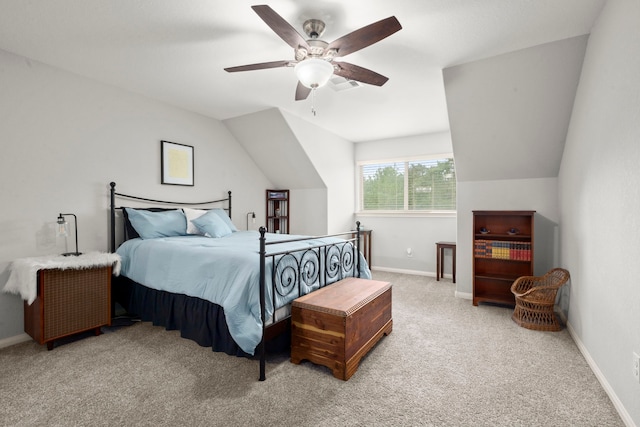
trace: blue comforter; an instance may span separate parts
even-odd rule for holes
[[[121,245],[117,252],[122,258],[121,274],[149,288],[201,298],[223,307],[230,334],[243,351],[251,355],[261,340],[262,328],[259,294],[259,233],[255,231],[242,231],[220,238],[211,238],[200,236],[187,236],[130,240]],[[296,250],[315,245],[341,241],[335,238],[324,238],[297,242],[283,243],[267,247],[267,253]],[[271,261],[267,258],[266,272],[268,301],[265,307],[267,318],[271,317],[273,310],[270,281]],[[300,236],[267,233],[267,242],[287,240]],[[371,278],[370,272],[364,258],[360,254],[361,278]]]

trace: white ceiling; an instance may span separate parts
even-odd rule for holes
[[[395,15],[403,27],[399,32],[343,59],[387,76],[390,80],[383,87],[363,86],[339,93],[327,87],[317,90],[315,100],[316,117],[311,114],[311,97],[305,101],[294,101],[296,81],[293,69],[283,68],[236,73],[225,73],[224,67],[279,60],[293,59],[293,51],[249,7],[260,2],[240,0],[0,0],[0,48],[33,59],[211,117],[222,120],[276,107],[314,123],[344,138],[356,142],[449,130],[442,76],[443,68],[589,32],[605,0],[352,0],[345,2],[318,0],[272,0],[268,4],[302,34],[301,23],[308,18],[320,18],[328,24],[323,39],[329,42],[370,23]]]

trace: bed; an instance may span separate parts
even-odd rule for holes
[[[260,381],[265,379],[266,345],[287,330],[290,319],[290,303],[296,298],[348,277],[371,278],[371,273],[360,250],[359,223],[354,231],[314,237],[270,233],[262,226],[259,231],[239,231],[231,221],[231,191],[224,198],[210,201],[185,203],[157,200],[124,194],[116,191],[116,183],[110,184],[110,250],[119,254],[122,260],[120,276],[115,281],[113,301],[121,304],[128,312],[169,330],[180,330],[181,336],[218,351],[232,355],[260,358]],[[122,206],[124,199],[134,206]]]

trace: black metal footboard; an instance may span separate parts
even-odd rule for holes
[[[280,318],[276,318],[277,311],[290,304],[292,300],[348,277],[360,277],[361,266],[360,261],[360,222],[356,222],[356,231],[316,237],[303,238],[266,242],[266,228],[260,227],[260,292],[261,318],[263,326],[262,338],[259,345],[260,363],[259,381],[264,381],[266,377],[266,339],[271,329],[283,330],[282,325],[290,318],[290,311]],[[282,251],[277,251],[277,245],[285,243],[314,241],[314,243],[301,249]],[[316,243],[317,239],[341,237],[329,243]],[[272,318],[268,319],[266,313],[267,306],[272,308]],[[274,249],[267,254],[267,246]],[[269,265],[271,271],[266,271]]]

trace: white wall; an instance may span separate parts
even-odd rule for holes
[[[283,111],[283,116],[311,161],[316,171],[326,186],[326,229],[318,234],[335,233],[351,230],[355,228],[354,214],[355,208],[355,190],[353,184],[355,171],[354,144],[327,131],[310,122],[301,119]],[[321,193],[317,191],[309,195],[306,206],[314,207],[321,198],[316,197]],[[310,221],[316,213],[308,212],[306,218],[298,218],[294,221],[306,222],[306,229],[310,229],[314,225]]]
[[[533,210],[537,212],[534,218],[535,235],[534,240],[535,249],[534,266],[534,272],[538,274],[546,272],[554,266],[558,266],[558,253],[557,230],[559,219],[557,204],[557,178],[541,178],[535,179],[459,182],[457,187],[458,221],[457,227],[458,237],[458,245],[457,292],[462,296],[471,297],[473,284],[472,273],[473,237],[473,210]]]
[[[448,68],[443,71],[450,126],[459,181],[485,181],[507,179],[523,179],[557,177],[563,149],[588,38],[581,36],[536,46],[513,52]]]
[[[222,123],[80,77],[0,50],[0,134],[2,150],[0,157],[0,194],[4,203],[0,212],[0,289],[4,287],[9,275],[8,266],[15,258],[60,253],[73,248],[73,237],[69,246],[54,234],[54,226],[58,213],[74,212],[79,219],[79,251],[108,250],[108,183],[115,180],[121,192],[161,199],[197,201],[223,197],[229,189],[234,193],[233,220],[241,230],[246,227],[245,213],[264,203],[264,190],[270,183]],[[160,139],[195,146],[195,187],[160,185]],[[23,333],[22,301],[16,296],[0,292],[0,340]]]
[[[361,214],[355,215],[364,227],[372,230],[372,267],[394,271],[402,271],[435,276],[436,266],[436,254],[435,241],[456,241],[456,217],[429,217],[383,216]],[[452,154],[450,133],[446,132],[442,133],[419,135],[409,137],[357,143],[355,149],[356,161],[380,160],[438,154]],[[445,276],[451,277],[451,259],[450,252],[446,251],[444,263],[445,267]],[[412,248],[412,256],[407,255],[407,248]]]
[[[303,147],[299,137],[294,132],[281,111],[275,108],[270,108],[258,112],[225,120],[224,123],[236,139],[244,148],[272,183],[271,189],[290,189],[290,233],[306,235],[322,235],[327,233],[329,218],[327,187],[316,166]],[[265,224],[265,203],[253,209],[256,213],[256,228]]]
[[[628,0],[609,0],[591,33],[565,148],[559,179],[561,222],[562,261],[571,273],[569,324],[577,341],[587,353],[597,373],[602,376],[615,404],[624,408],[623,414],[628,425],[640,425],[640,385],[632,375],[632,352],[640,353],[640,238],[640,78],[640,2]]]
[[[290,190],[290,233],[304,235],[317,235],[316,236],[328,234],[327,225],[329,220],[326,206],[328,199],[328,190],[325,188],[317,189],[298,189]]]

